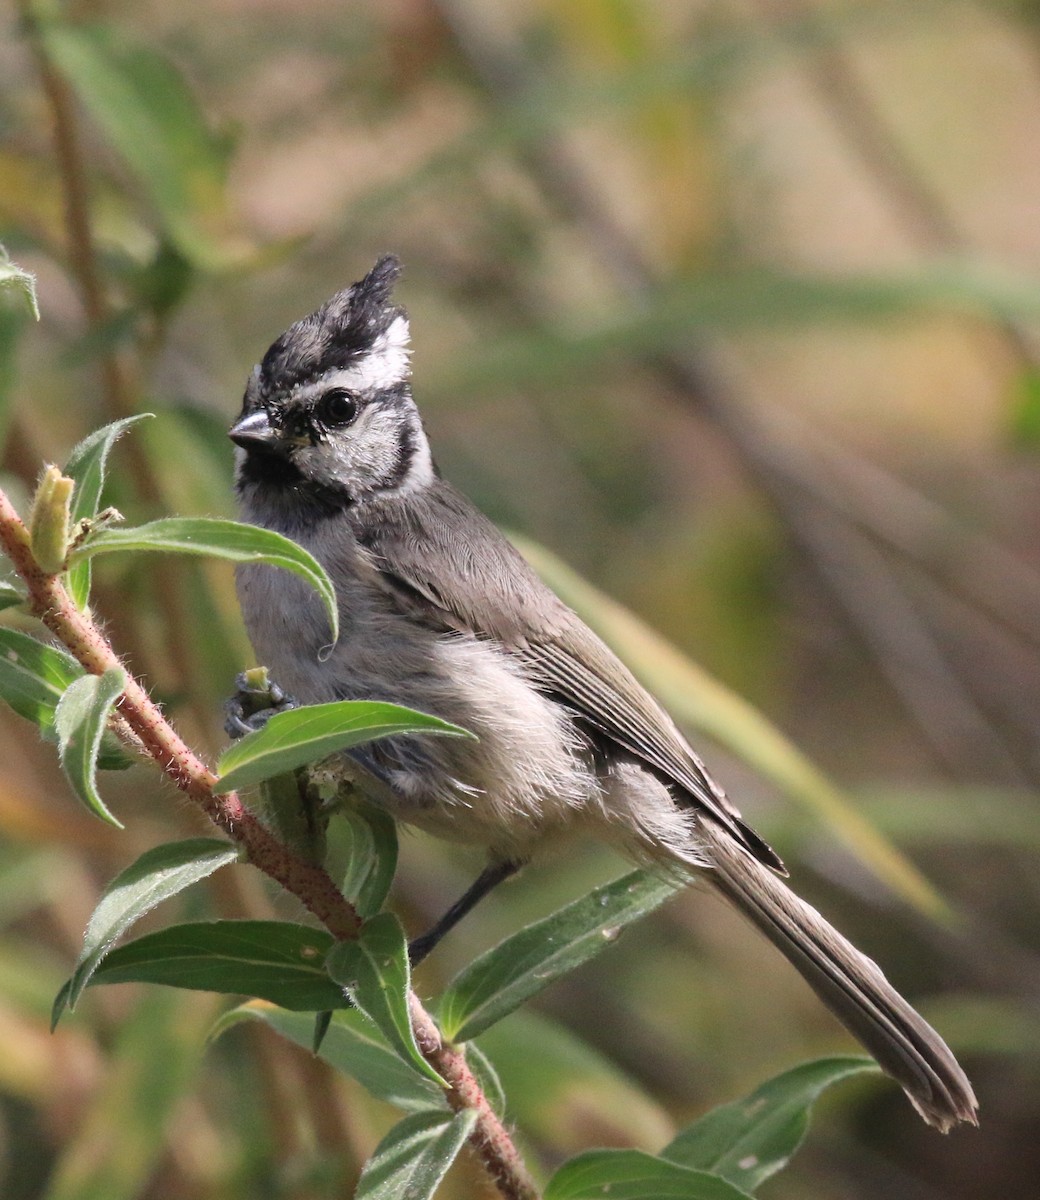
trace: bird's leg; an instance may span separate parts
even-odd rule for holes
[[[516,873],[523,864],[519,862],[506,860],[491,862],[467,890],[426,933],[411,941],[409,945],[409,959],[413,968],[426,958],[443,937],[485,897],[496,886]]]
[[[278,712],[298,707],[297,702],[286,694],[278,685],[268,677],[266,668],[260,667],[242,673],[236,677],[236,691],[225,703],[225,732],[234,740],[261,728],[271,716]]]

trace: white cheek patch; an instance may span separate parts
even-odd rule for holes
[[[410,374],[409,323],[404,315],[396,317],[386,331],[377,338],[369,352],[350,366],[328,373],[322,380],[322,387],[339,386],[356,392],[377,391],[393,387],[406,381]]]
[[[424,431],[419,426],[418,435],[409,469],[397,490],[402,493],[418,490],[431,484],[435,478],[435,473],[431,451]]]

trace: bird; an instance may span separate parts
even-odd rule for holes
[[[240,565],[236,580],[242,615],[255,653],[293,703],[314,704],[339,700],[385,700],[435,715],[475,734],[473,739],[400,734],[354,749],[342,758],[345,772],[397,820],[446,839],[485,848],[488,865],[473,886],[412,951],[415,962],[489,890],[527,862],[587,838],[600,839],[642,865],[707,881],[782,952],[836,1017],[901,1087],[924,1120],[944,1133],[959,1122],[977,1123],[973,1087],[943,1039],[886,980],[880,969],[790,888],[780,856],[747,823],[664,709],[595,633],[542,582],[502,532],[438,471],[413,393],[408,315],[392,298],[402,265],[385,254],[363,278],[337,293],[275,340],[248,379],[241,412],[228,432],[236,447],[236,492],[243,521],[283,533],[322,563],[336,590],[341,634],[333,646],[322,603],[303,580],[267,564]]]

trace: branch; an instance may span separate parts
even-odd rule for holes
[[[125,689],[116,708],[136,739],[135,746],[154,759],[166,776],[198,805],[215,824],[244,849],[247,860],[299,898],[312,913],[339,939],[356,938],[361,921],[323,869],[307,862],[279,843],[234,793],[217,794],[218,779],[179,736],[141,685],[127,672]],[[29,590],[29,609],[64,644],[86,671],[99,676],[112,667],[125,668],[94,621],[75,606],[58,576],[44,572],[34,560],[28,531],[5,494],[0,490],[0,542]]]
[[[459,1048],[443,1042],[439,1029],[413,993],[409,993],[409,1002],[413,1031],[422,1054],[450,1085],[446,1099],[455,1113],[470,1108],[477,1112],[477,1122],[469,1143],[502,1196],[509,1200],[538,1200],[538,1192],[510,1136],[493,1110]]]
[[[219,780],[171,726],[143,687],[127,671],[125,689],[117,704],[116,733],[130,733],[132,744],[155,760],[161,771],[243,850],[245,859],[292,894],[340,941],[356,939],[362,921],[324,868],[301,858],[272,834],[234,793],[218,794]],[[480,1162],[505,1200],[537,1200],[537,1192],[509,1135],[489,1104],[460,1050],[443,1042],[437,1026],[413,992],[408,995],[415,1039],[424,1056],[450,1085],[445,1097],[453,1110],[474,1109],[478,1117],[469,1140]],[[74,605],[58,576],[43,571],[32,554],[29,532],[4,492],[0,489],[0,544],[29,590],[29,608],[91,674],[100,675],[112,667],[125,668],[96,623]]]

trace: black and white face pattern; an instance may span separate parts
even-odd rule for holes
[[[400,271],[396,258],[382,258],[364,279],[332,297],[319,310],[295,324],[273,343],[247,385],[242,414],[229,433],[244,452],[239,461],[239,486],[292,492],[297,500],[313,499],[320,510],[331,511],[384,493],[408,491],[428,484],[435,475],[428,444],[410,389],[409,328],[405,311],[390,302],[391,289]]]

